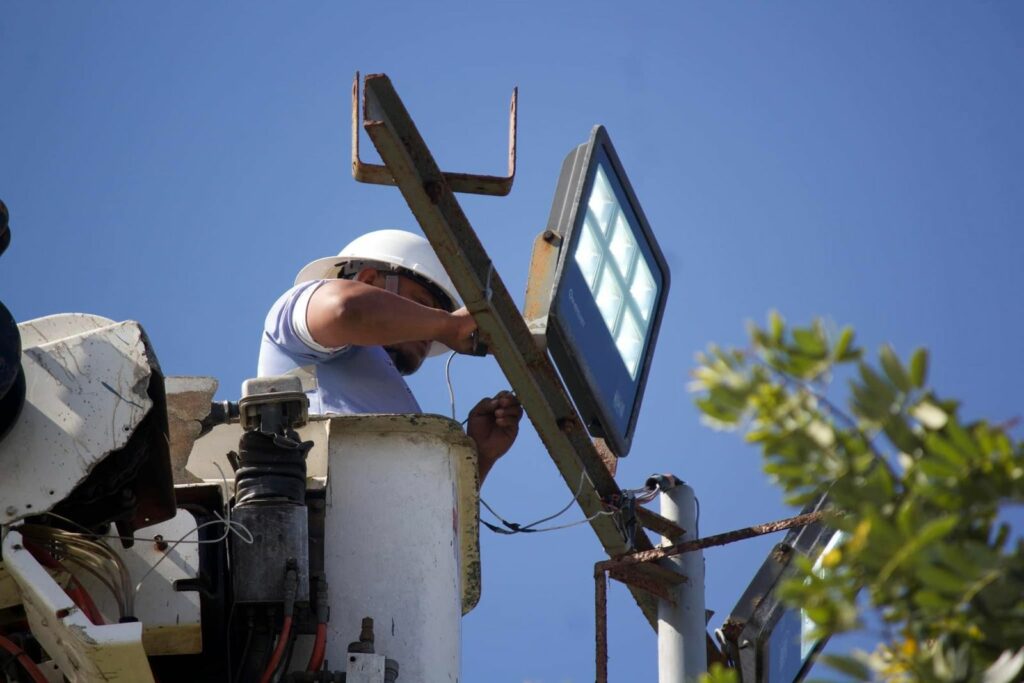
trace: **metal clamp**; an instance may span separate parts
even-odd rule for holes
[[[511,191],[516,171],[517,113],[518,88],[514,88],[510,104],[508,158],[508,175],[504,176],[443,172],[443,177],[453,192],[498,196],[506,196]],[[359,105],[358,88],[361,74],[357,71],[354,78],[352,89],[352,175],[358,182],[393,186],[397,184],[391,172],[385,165],[366,163],[359,158]],[[363,116],[367,116],[363,102]]]

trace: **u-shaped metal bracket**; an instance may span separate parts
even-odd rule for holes
[[[498,196],[508,196],[513,184],[516,170],[517,113],[518,88],[514,88],[510,105],[508,155],[508,176],[500,176],[447,172],[443,172],[443,176],[453,192]],[[359,182],[383,185],[396,185],[393,175],[385,165],[366,163],[359,158],[359,90],[360,74],[356,72],[352,88],[352,175]],[[365,118],[365,98],[362,111]]]

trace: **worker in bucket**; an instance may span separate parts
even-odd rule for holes
[[[452,350],[467,354],[476,347],[477,325],[467,309],[460,306],[453,285],[428,241],[420,236],[400,230],[378,230],[354,239],[335,257],[322,258],[309,263],[298,273],[293,286],[273,304],[266,318],[259,353],[258,376],[299,375],[310,402],[311,414],[417,413],[422,411],[403,377],[417,371],[426,357]],[[516,438],[523,410],[513,393],[506,391],[481,400],[468,414],[467,433],[477,447],[481,482],[498,459],[507,452]]]

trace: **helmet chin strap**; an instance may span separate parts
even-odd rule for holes
[[[399,276],[392,273],[385,274],[385,290],[394,294],[398,294],[399,286]]]

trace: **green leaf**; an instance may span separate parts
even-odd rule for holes
[[[972,437],[963,429],[955,418],[950,420],[946,426],[946,433],[951,439],[956,448],[968,458],[977,459],[981,456],[977,445]]]
[[[707,397],[702,397],[695,400],[697,407],[707,416],[718,422],[728,425],[734,425],[738,424],[740,420],[740,413],[734,409],[727,408]]]
[[[851,327],[847,326],[842,331],[832,352],[833,358],[837,360],[844,360],[851,346],[854,336],[854,331]]]
[[[872,673],[869,667],[865,664],[850,656],[832,655],[822,655],[821,659],[829,666],[853,678],[858,681],[870,681],[872,677]]]
[[[904,453],[910,454],[916,451],[922,444],[919,438],[911,430],[904,419],[902,414],[892,414],[883,426],[883,431],[893,444]]]
[[[874,422],[883,422],[888,415],[889,404],[880,397],[861,384],[851,380],[849,384],[853,397],[852,404],[855,414]]]
[[[803,354],[812,358],[820,359],[824,358],[826,349],[824,339],[816,330],[804,328],[794,328],[793,333],[793,337],[798,350]]]
[[[956,513],[943,516],[929,522],[922,526],[915,536],[905,543],[880,572],[878,579],[881,583],[886,581],[901,565],[909,560],[924,547],[950,533],[960,521],[960,514]]]
[[[917,348],[912,355],[910,363],[910,379],[913,385],[918,388],[923,388],[927,379],[928,361],[928,351],[924,348]]]
[[[880,362],[885,373],[894,386],[904,392],[909,392],[912,387],[910,379],[892,348],[888,345],[881,347],[880,354]]]
[[[859,370],[864,383],[864,386],[882,402],[886,403],[886,412],[896,396],[892,388],[875,370],[865,363],[859,363]]]
[[[959,474],[961,468],[967,466],[967,459],[962,451],[950,442],[937,433],[929,433],[924,442],[927,452],[926,459],[920,462],[927,462],[929,456],[940,459],[945,463],[955,469],[955,473]]]
[[[702,683],[739,683],[739,676],[736,669],[724,667],[721,663],[715,662],[709,668],[708,672],[700,675],[698,680]]]
[[[785,325],[784,320],[778,311],[772,310],[769,314],[770,337],[775,346],[781,342]]]
[[[947,570],[936,564],[930,563],[921,563],[917,569],[917,576],[927,588],[937,593],[942,593],[953,596],[958,596],[966,590],[966,583],[962,577]]]
[[[914,593],[912,597],[914,603],[922,608],[941,612],[947,610],[953,606],[954,601],[944,597],[938,593],[928,590],[919,590]]]

